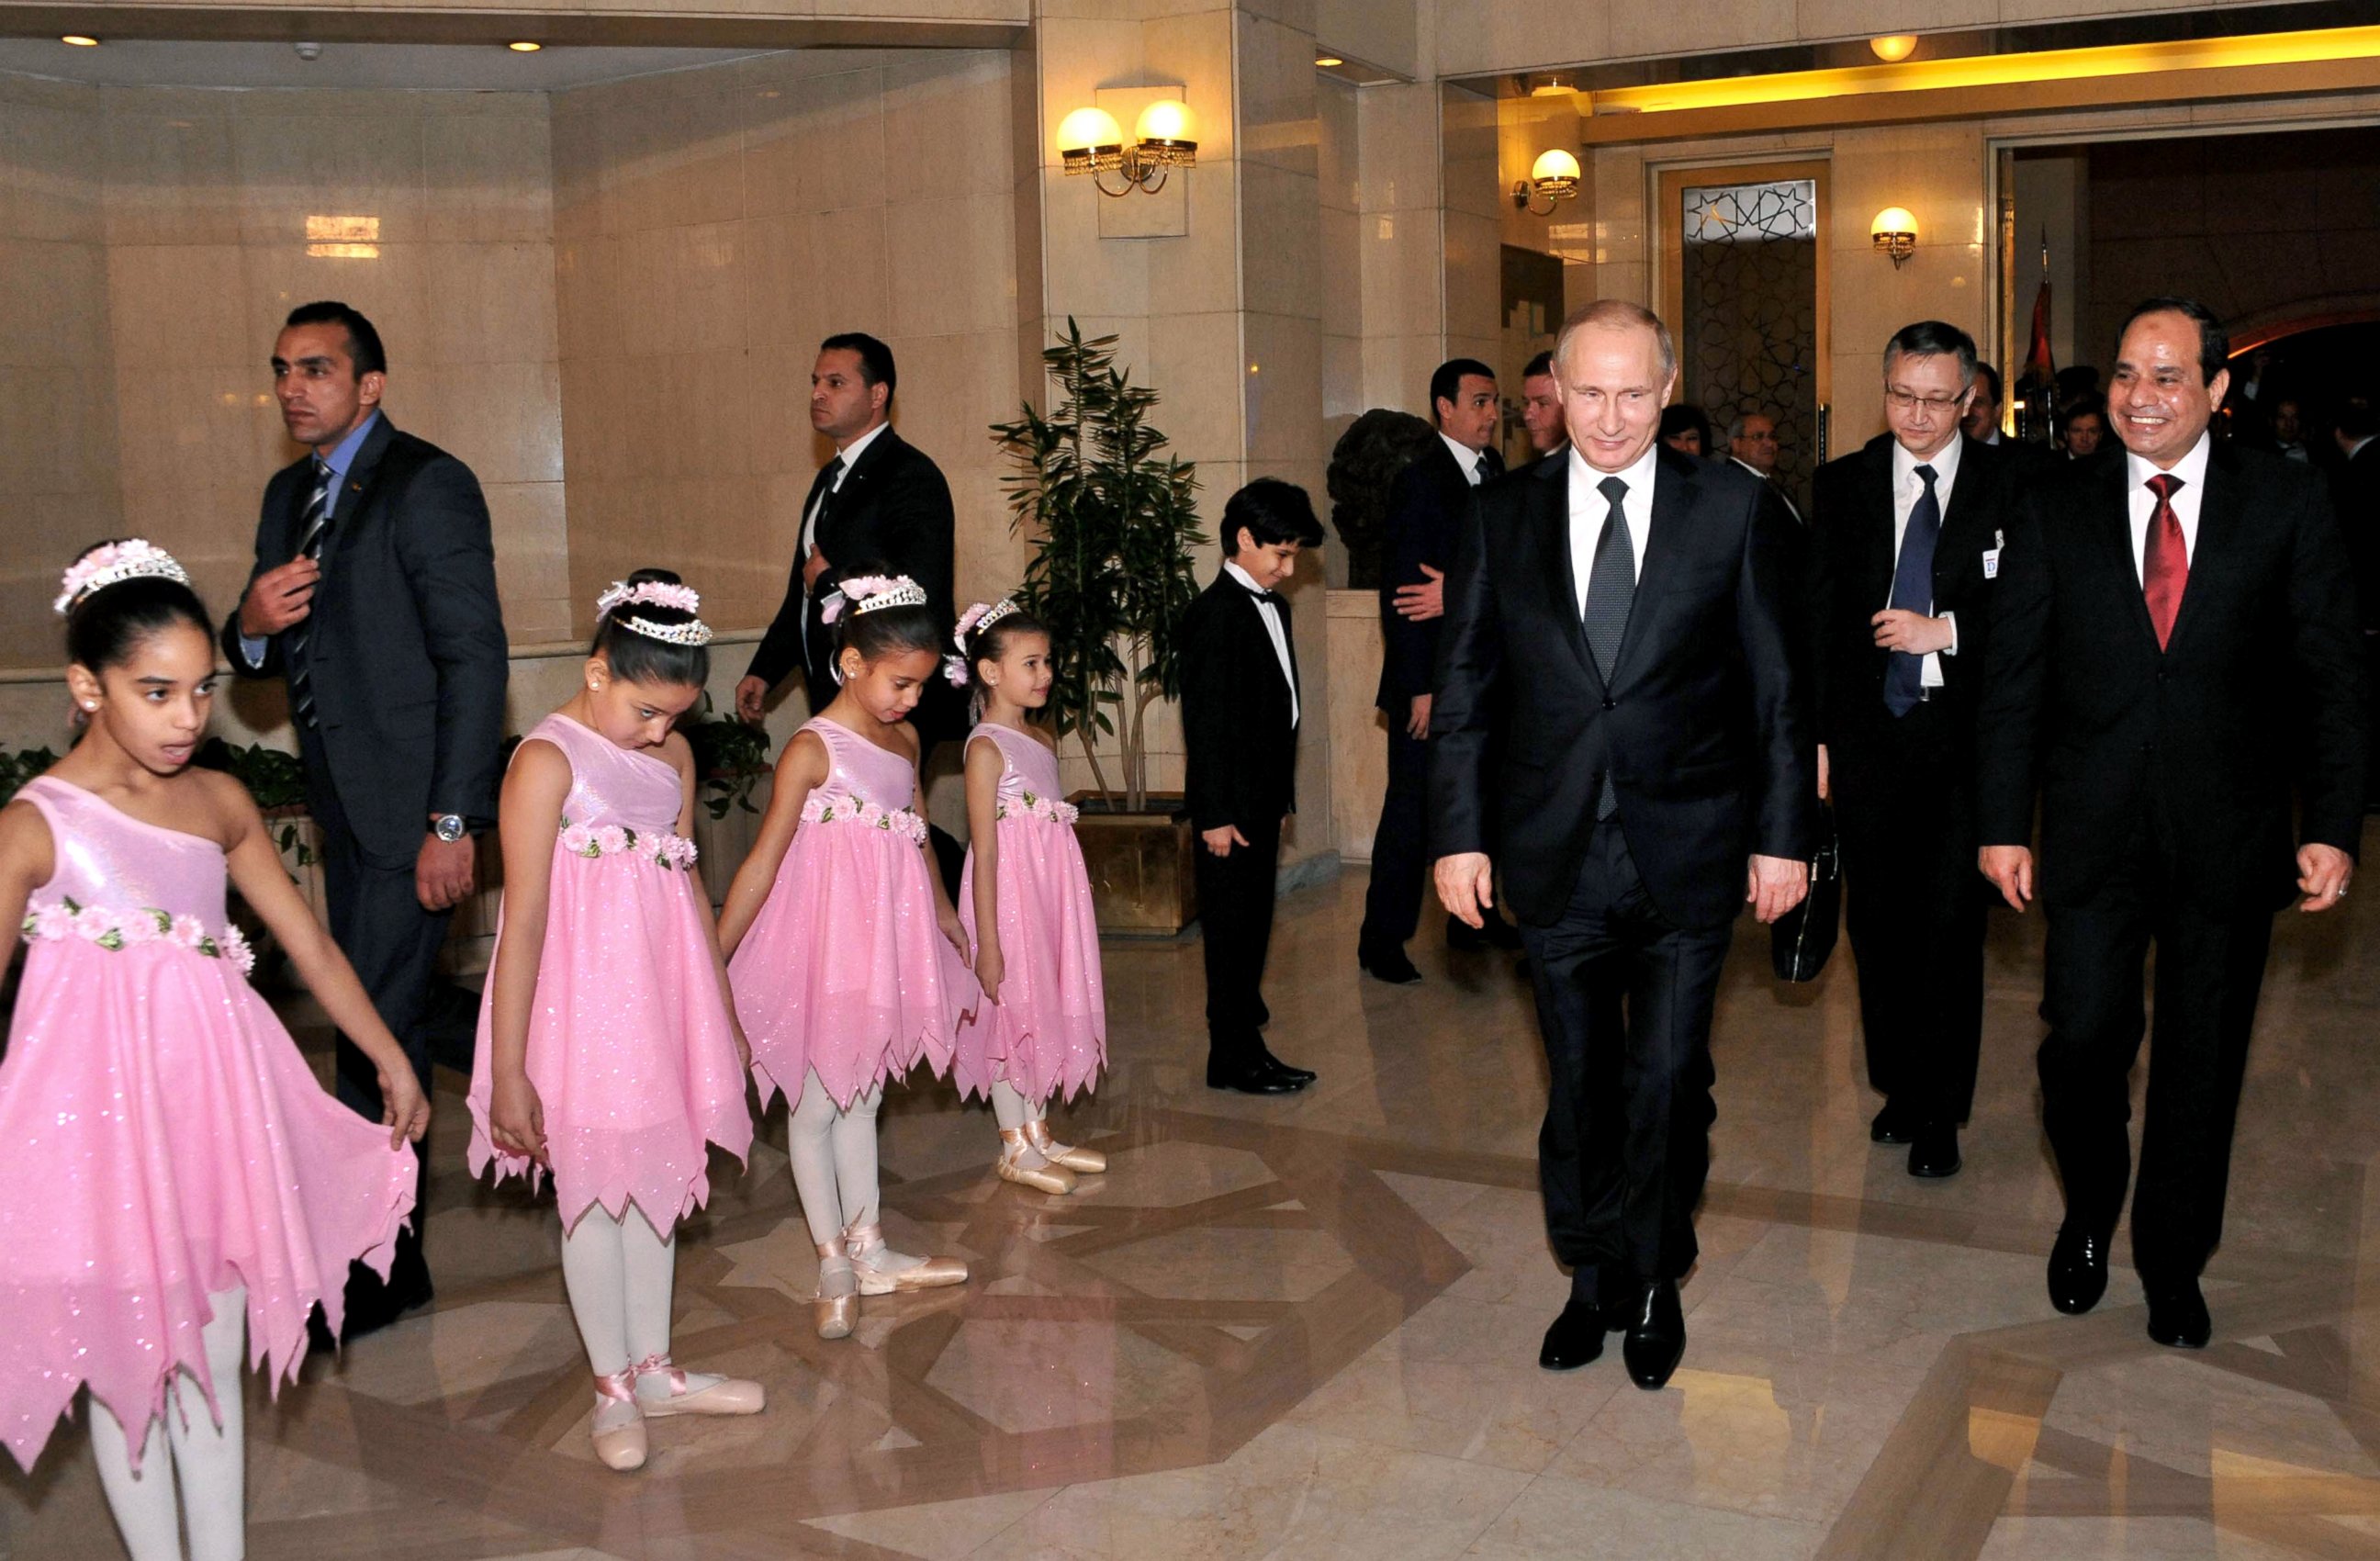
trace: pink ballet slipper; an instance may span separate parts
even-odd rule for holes
[[[637,1402],[647,1418],[664,1418],[680,1415],[730,1416],[756,1414],[765,1407],[765,1392],[759,1383],[705,1373],[689,1373],[675,1366],[665,1353],[655,1353],[630,1368],[635,1377]]]
[[[886,1243],[880,1225],[851,1226],[843,1233],[862,1296],[877,1296],[964,1284],[969,1277],[969,1267],[964,1260],[941,1256],[915,1258],[892,1251]]]
[[[591,1426],[593,1446],[600,1461],[613,1470],[629,1471],[642,1468],[649,1455],[644,1411],[636,1393],[637,1368],[631,1367],[607,1376],[598,1376],[593,1380],[598,1401]]]
[[[1036,1118],[1022,1128],[1026,1142],[1046,1160],[1080,1175],[1102,1175],[1107,1169],[1107,1157],[1099,1152],[1057,1143],[1052,1138],[1044,1119]]]

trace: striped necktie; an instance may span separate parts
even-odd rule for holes
[[[299,556],[320,561],[331,517],[331,494],[338,476],[318,454],[314,459],[315,484],[298,520]],[[310,684],[310,665],[305,652],[313,618],[311,613],[291,627],[285,649],[289,664],[288,686],[293,711],[298,722],[309,728],[317,724]],[[319,583],[312,601],[320,603]]]

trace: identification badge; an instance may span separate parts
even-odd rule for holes
[[[1982,555],[1983,574],[1987,581],[1996,579],[1998,572],[2001,550],[1998,547],[1985,551]]]

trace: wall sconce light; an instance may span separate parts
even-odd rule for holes
[[[1557,201],[1578,197],[1583,171],[1574,154],[1560,148],[1546,151],[1535,160],[1529,178],[1515,182],[1512,194],[1515,208],[1539,215],[1550,215]],[[1547,202],[1544,212],[1538,212],[1532,201],[1541,198]]]
[[[1886,63],[1898,63],[1908,58],[1915,52],[1919,40],[1915,34],[1896,34],[1874,37],[1868,42],[1871,52],[1880,60]]]
[[[1113,115],[1097,107],[1077,108],[1062,120],[1059,135],[1064,174],[1092,175],[1100,194],[1121,198],[1135,189],[1153,194],[1162,188],[1170,169],[1196,166],[1196,116],[1186,103],[1171,98],[1149,103],[1136,117],[1134,146],[1125,147],[1121,128]],[[1111,188],[1104,175],[1111,172],[1122,175],[1123,188]]]
[[[1878,212],[1871,224],[1871,241],[1876,249],[1888,257],[1896,270],[1903,266],[1913,251],[1917,238],[1917,222],[1908,210],[1891,206]]]

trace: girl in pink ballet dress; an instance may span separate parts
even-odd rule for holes
[[[1049,1101],[1090,1088],[1105,1059],[1105,1011],[1098,932],[1088,877],[1073,827],[1075,809],[1061,801],[1057,756],[1051,741],[1027,723],[1027,713],[1047,705],[1052,680],[1050,635],[1042,626],[1008,600],[974,606],[962,617],[948,671],[954,682],[972,683],[978,723],[967,742],[965,769],[971,841],[959,902],[984,999],[958,1035],[953,1071],[964,1093],[990,1098],[1002,1144],[995,1169],[1001,1179],[1050,1194],[1072,1193],[1081,1176],[1105,1172],[1103,1155],[1054,1142],[1046,1122]]]
[[[820,1337],[847,1337],[855,1324],[859,1298],[964,1283],[968,1268],[960,1259],[905,1255],[887,1246],[880,1221],[876,1119],[885,1083],[925,1060],[937,1074],[948,1071],[957,1026],[978,995],[965,964],[964,935],[929,854],[917,774],[918,738],[905,720],[938,667],[942,634],[922,589],[905,576],[849,575],[826,606],[837,635],[838,696],[786,744],[754,848],[736,874],[720,921],[734,993],[764,1096],[782,1088],[793,1101],[788,1140],[793,1176],[820,1262],[816,1319]]]
[[[710,1147],[746,1159],[753,1132],[744,1073],[749,1058],[735,1024],[708,897],[697,875],[691,833],[696,776],[689,744],[672,726],[700,696],[710,666],[697,594],[668,571],[642,570],[603,594],[580,691],[523,739],[507,769],[499,815],[507,887],[480,1013],[470,1105],[472,1172],[552,1178],[560,1210],[565,1285],[596,1382],[591,1436],[601,1462],[625,1471],[647,1461],[646,1420],[682,1415],[747,1415],[764,1408],[759,1384],[679,1370],[669,1357],[676,1223],[707,1201]]]
[[[30,945],[0,1074],[0,1140],[11,1158],[0,1191],[0,1436],[29,1470],[79,1388],[89,1386],[91,1446],[108,1504],[133,1561],[180,1561],[185,1525],[193,1561],[237,1558],[245,1540],[241,1349],[274,1386],[296,1375],[308,1346],[307,1316],[319,1303],[336,1336],[351,1261],[386,1272],[416,1193],[415,1150],[431,1113],[413,1071],[340,951],[296,890],[256,805],[234,779],[190,767],[216,692],[212,622],[177,562],[145,541],[130,538],[89,549],[65,576],[68,686],[85,730],[68,755],[0,809],[0,912]],[[225,915],[227,879],[271,931],[330,1017],[376,1065],[386,1112],[379,1127],[358,1118],[326,1094],[270,1008],[246,983],[250,950]]]

